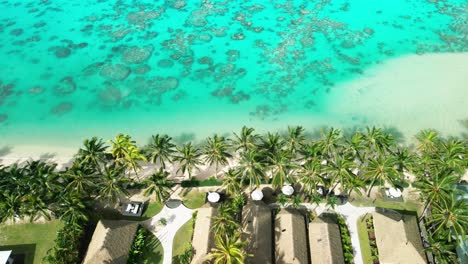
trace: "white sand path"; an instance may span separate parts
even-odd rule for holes
[[[182,204],[177,207],[178,208],[171,209],[166,206],[162,210],[162,211],[153,217],[147,220],[142,222],[141,224],[155,235],[159,240],[162,246],[164,251],[163,260],[163,264],[172,264],[172,255],[173,243],[176,232],[187,222],[192,218],[193,210],[189,209]],[[162,226],[159,222],[162,218],[166,219],[168,225]]]

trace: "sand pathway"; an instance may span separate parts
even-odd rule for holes
[[[164,253],[163,260],[163,264],[172,264],[172,256],[173,242],[176,232],[188,221],[192,218],[193,210],[189,209],[182,204],[177,207],[178,208],[171,209],[166,206],[162,209],[162,211],[153,217],[147,220],[142,222],[141,224],[150,231],[158,238],[161,243],[163,247]],[[160,224],[159,222],[162,217],[166,219],[167,223],[165,226]]]

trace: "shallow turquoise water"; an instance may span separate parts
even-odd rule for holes
[[[337,123],[327,111],[328,96],[339,83],[359,78],[365,70],[393,58],[410,54],[468,52],[467,37],[468,6],[465,1],[407,0],[379,1],[356,0],[312,1],[54,1],[39,1],[5,1],[1,2],[0,39],[0,145],[30,144],[44,145],[54,142],[75,144],[92,135],[108,137],[122,131],[143,138],[158,132],[201,137],[211,132],[227,132],[244,124],[272,129],[298,124],[310,127]],[[374,120],[360,120],[358,115],[350,123],[373,125]],[[310,124],[318,118],[325,121],[319,124]]]

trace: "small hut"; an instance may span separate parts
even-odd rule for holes
[[[118,264],[126,264],[128,257],[138,226],[138,222],[108,220],[99,221],[93,234],[92,239],[88,247],[88,250],[83,263],[86,264],[109,263]]]
[[[426,263],[426,260],[417,222],[417,217],[413,215],[402,214],[395,211],[382,211],[373,213],[373,221],[377,246],[379,254],[379,261],[383,264],[388,263],[413,264]]]
[[[304,264],[308,263],[307,232],[306,234],[305,218],[298,210],[292,209],[282,209],[275,217],[275,263]]]
[[[336,215],[324,213],[309,223],[309,243],[311,260],[312,264],[344,264],[344,258],[341,240],[341,235],[339,227],[337,223],[337,219]]]
[[[248,242],[247,253],[251,254],[253,255],[246,258],[246,263],[256,264],[258,263],[269,264],[273,263],[272,256],[272,213],[270,208],[262,201],[250,201],[244,206],[242,216],[243,236],[243,240]]]
[[[194,228],[193,239],[192,244],[194,251],[194,255],[191,263],[196,264],[203,263],[206,259],[212,247],[214,247],[214,234],[210,231],[212,224],[212,219],[216,214],[217,210],[213,207],[208,204],[206,204],[198,209],[196,220]]]

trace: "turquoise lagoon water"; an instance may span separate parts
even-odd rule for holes
[[[327,111],[334,102],[330,94],[340,93],[338,84],[360,78],[367,70],[388,60],[412,54],[467,52],[468,6],[465,1],[410,0],[372,1],[363,0],[303,1],[155,1],[132,0],[30,1],[1,1],[0,40],[0,146],[33,145],[54,147],[78,145],[83,139],[95,135],[110,138],[119,132],[131,133],[140,141],[155,133],[166,133],[186,139],[199,139],[214,132],[221,133],[236,131],[243,125],[258,127],[260,131],[270,129],[283,129],[288,125],[302,125],[308,128],[330,125],[341,126],[362,126],[386,123],[381,120],[364,119],[358,115],[344,119]]]

